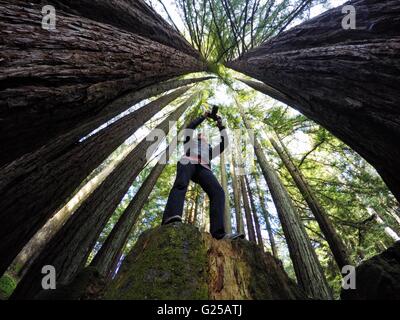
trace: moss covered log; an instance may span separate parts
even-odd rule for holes
[[[149,230],[142,234],[129,256],[124,261],[118,274],[108,287],[104,295],[104,299],[232,299],[305,299],[304,293],[288,277],[281,266],[280,262],[267,253],[263,253],[259,247],[245,240],[231,241],[223,240],[219,242],[206,233],[202,233],[195,227],[185,224],[173,224]]]

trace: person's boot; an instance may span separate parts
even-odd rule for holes
[[[165,220],[162,224],[163,225],[165,225],[176,222],[182,222],[182,220],[181,216],[177,215],[176,215],[174,216],[173,216]]]
[[[225,236],[220,239],[231,240],[244,239],[245,237],[246,236],[242,233],[227,233],[229,234],[225,234]]]

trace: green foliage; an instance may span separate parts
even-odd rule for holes
[[[0,279],[0,300],[4,300],[8,299],[16,287],[17,283],[15,279],[11,276],[7,274],[4,274]]]
[[[185,30],[180,30],[183,34],[187,34],[191,43],[201,54],[204,60],[216,63],[229,61],[243,54],[249,50],[281,32],[293,23],[295,19],[305,19],[312,5],[318,3],[325,2],[325,0],[314,1],[308,0],[283,0],[278,2],[273,0],[262,1],[258,0],[175,0],[177,9],[185,26]],[[168,20],[177,28],[168,11],[163,0],[158,0]]]

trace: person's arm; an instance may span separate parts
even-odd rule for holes
[[[222,119],[219,117],[217,121],[217,125],[220,132],[221,138],[221,142],[211,150],[211,157],[209,158],[213,159],[217,156],[224,152],[225,148],[228,146],[229,142],[226,128],[225,127],[222,123]]]
[[[185,134],[185,138],[184,143],[185,144],[190,141],[193,137],[193,130],[197,128],[206,118],[208,116],[208,112],[206,112],[206,113],[195,119],[191,122],[189,124],[185,129],[188,129],[190,134]]]

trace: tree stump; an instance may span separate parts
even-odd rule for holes
[[[192,225],[176,223],[149,230],[142,234],[131,252],[123,263],[116,277],[110,284],[106,290],[104,298],[118,300],[129,299],[176,299],[180,300],[195,299],[306,299],[305,295],[300,289],[287,275],[283,269],[279,260],[275,259],[271,254],[263,252],[257,245],[245,240],[230,241],[226,240],[215,240],[209,234],[201,232]]]

